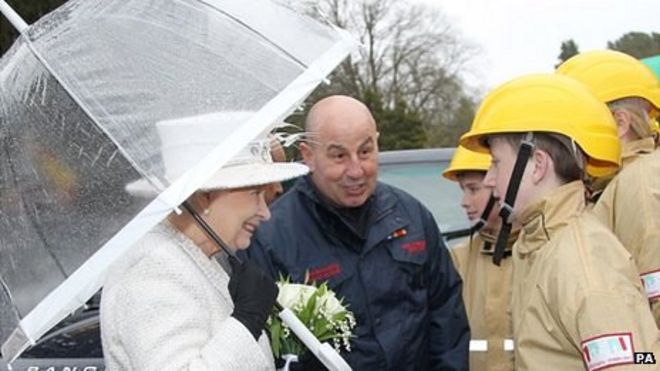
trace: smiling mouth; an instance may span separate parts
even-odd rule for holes
[[[254,234],[255,231],[257,227],[258,226],[251,223],[244,223],[243,229],[250,233],[250,234]]]
[[[355,195],[363,193],[366,187],[364,184],[360,184],[362,185],[358,185],[344,186],[344,188],[349,195]]]

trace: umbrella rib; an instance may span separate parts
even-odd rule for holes
[[[208,3],[207,1],[203,0],[197,0],[202,3],[214,9],[218,12],[222,14],[243,26],[261,38],[265,41],[273,46],[281,52],[290,58],[304,69],[309,67],[285,49],[277,44],[260,32],[243,21],[229,13]]]
[[[0,285],[5,293],[9,301],[12,305],[11,306],[13,310],[20,319],[20,313],[17,307],[10,290],[9,290],[8,286],[0,274]]]

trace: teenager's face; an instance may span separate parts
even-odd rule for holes
[[[473,224],[478,221],[482,214],[490,197],[491,190],[483,184],[485,173],[473,171],[469,171],[459,175],[459,184],[463,194],[461,201],[461,205],[464,209],[469,221]]]
[[[500,208],[504,202],[505,197],[516,160],[517,152],[504,138],[498,137],[494,137],[489,140],[490,151],[492,158],[491,165],[484,179],[484,184],[493,189],[493,194],[498,200]],[[523,178],[515,200],[513,212],[514,218],[525,206],[529,191],[528,182],[524,174]],[[530,162],[528,162],[525,174],[529,173]]]

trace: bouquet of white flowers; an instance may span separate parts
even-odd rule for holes
[[[350,351],[350,340],[355,323],[354,315],[336,296],[334,292],[328,289],[325,282],[318,286],[307,284],[297,284],[291,283],[286,279],[281,279],[278,283],[279,290],[278,301],[282,306],[293,311],[303,324],[322,342],[331,340],[334,347],[338,352],[342,350]],[[267,321],[267,328],[270,335],[272,350],[276,359],[281,358],[285,355],[293,355],[300,356],[307,352],[307,348],[289,329],[274,312]]]

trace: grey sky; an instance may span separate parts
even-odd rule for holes
[[[480,48],[479,58],[471,63],[465,78],[472,85],[489,89],[519,75],[536,72],[552,72],[560,51],[561,42],[571,38],[578,44],[580,51],[605,48],[607,41],[613,41],[629,31],[660,32],[660,0],[419,0],[441,8],[455,27],[461,32],[463,37]]]

